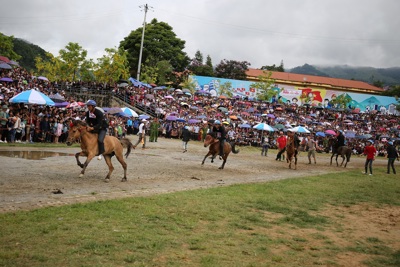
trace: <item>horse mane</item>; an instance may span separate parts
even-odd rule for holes
[[[88,124],[84,121],[80,120],[74,120],[73,123],[74,126],[82,126],[86,127],[87,125]]]

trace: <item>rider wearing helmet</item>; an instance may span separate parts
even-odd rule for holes
[[[219,141],[219,153],[220,159],[224,154],[224,143],[226,139],[226,132],[225,128],[221,123],[219,120],[215,120],[214,123],[214,125],[212,129],[212,132],[216,134],[216,137]]]
[[[104,115],[102,111],[96,108],[96,102],[93,100],[88,100],[86,104],[88,109],[87,113],[86,114],[86,121],[89,127],[87,128],[89,132],[96,133],[98,134],[98,149],[99,153],[98,156],[98,160],[102,160],[102,155],[105,151],[104,146],[104,139],[106,135],[107,127],[104,122]]]

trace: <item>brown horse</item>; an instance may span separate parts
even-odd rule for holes
[[[344,161],[346,160],[344,167],[346,168],[348,162],[350,162],[351,154],[352,154],[352,150],[350,147],[346,146],[337,146],[337,140],[335,139],[330,139],[328,143],[328,147],[332,147],[332,157],[331,155],[330,165],[332,165],[332,161],[334,156],[336,155],[336,160],[337,166],[339,166],[338,161],[338,157],[339,155],[342,157],[342,161],[340,166],[343,166]]]
[[[212,134],[207,134],[207,135],[204,141],[204,147],[208,147],[209,145],[209,150],[207,154],[205,156],[203,160],[201,165],[204,165],[204,163],[207,157],[212,156],[212,158],[211,162],[213,162],[214,158],[218,155],[219,155],[220,146],[219,141],[215,136],[215,135],[211,133]],[[222,157],[223,161],[222,165],[218,169],[223,169],[224,167],[229,154],[232,152],[235,154],[240,153],[238,152],[240,151],[235,149],[235,145],[234,143],[230,144],[229,142],[225,141],[224,144],[223,152],[224,152]]]
[[[289,169],[291,169],[293,160],[294,160],[294,168],[296,171],[297,167],[297,153],[298,153],[295,147],[295,142],[294,133],[289,131],[288,130],[287,142],[286,147],[287,161],[289,164]]]
[[[68,146],[72,145],[75,141],[80,139],[80,143],[82,151],[75,154],[76,161],[78,166],[79,166],[83,169],[78,177],[83,177],[86,169],[91,160],[98,154],[98,135],[91,133],[87,131],[87,123],[77,120],[73,124],[70,128],[68,134],[67,142],[66,143]],[[105,151],[103,155],[106,162],[109,168],[109,171],[105,179],[106,182],[109,182],[112,173],[114,169],[111,161],[111,157],[115,155],[117,159],[123,167],[124,171],[124,175],[122,179],[123,182],[127,180],[126,174],[127,170],[127,165],[123,157],[123,147],[127,147],[127,152],[125,155],[127,159],[131,151],[131,148],[134,148],[133,144],[126,137],[120,140],[113,136],[107,135],[104,140],[104,145]],[[86,161],[82,164],[79,159],[79,156],[87,157]]]

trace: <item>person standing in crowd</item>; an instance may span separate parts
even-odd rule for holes
[[[316,159],[315,152],[317,147],[317,143],[314,138],[314,134],[313,134],[307,139],[306,148],[308,151],[308,157],[309,163],[307,164],[311,164],[311,157],[313,158],[314,162],[315,165],[316,163]]]
[[[269,148],[269,141],[268,134],[266,134],[261,137],[261,144],[262,148],[261,152],[261,156],[263,156],[263,155],[267,157],[268,152]]]
[[[278,153],[276,157],[276,162],[277,160],[281,161],[282,157],[282,153],[283,155],[283,160],[285,159],[284,157],[284,153],[286,150],[287,138],[283,133],[283,131],[280,131],[279,133],[279,137],[277,139],[278,149]]]
[[[390,141],[389,143],[388,141],[387,152],[387,156],[388,160],[387,167],[387,174],[390,174],[390,168],[392,168],[393,173],[396,174],[396,171],[394,165],[394,161],[397,159],[399,162],[399,155],[392,141]]]
[[[88,109],[86,113],[86,121],[88,125],[87,130],[90,132],[99,134],[98,135],[98,149],[99,153],[98,156],[98,160],[102,160],[102,156],[105,151],[104,144],[104,139],[106,135],[107,131],[108,125],[104,119],[104,115],[102,111],[96,108],[97,103],[93,100],[88,100],[86,104]]]
[[[8,112],[7,114],[8,106],[6,105],[2,105],[2,109],[0,112],[0,140],[1,144],[3,142],[2,137],[4,137],[4,142],[7,142],[7,138],[8,130],[7,124],[9,116]]]
[[[138,132],[139,138],[135,145],[134,146],[135,149],[139,143],[142,143],[142,149],[145,149],[146,143],[146,125],[147,121],[146,119],[142,119],[141,122],[140,126],[139,124],[139,128]]]
[[[183,153],[187,152],[188,144],[188,143],[190,140],[191,134],[189,130],[189,127],[188,126],[184,126],[182,130],[181,136],[183,144]]]
[[[133,124],[132,117],[129,117],[127,121],[127,135],[131,135],[133,132]]]
[[[219,141],[219,154],[221,160],[224,154],[224,145],[226,137],[226,132],[225,128],[218,119],[214,121],[214,126],[212,130],[212,132],[216,134],[216,136],[215,136]]]
[[[376,152],[377,152],[372,140],[367,140],[366,143],[363,154],[367,155],[366,156],[365,166],[365,170],[364,174],[368,174],[368,167],[369,169],[369,175],[372,175],[372,164],[375,158]]]
[[[157,142],[159,132],[160,124],[157,117],[155,118],[154,118],[150,124],[150,136],[149,141],[152,142]]]

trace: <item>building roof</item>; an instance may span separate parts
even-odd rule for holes
[[[368,93],[379,93],[384,91],[384,89],[371,85],[365,82],[359,81],[342,79],[326,77],[292,73],[284,72],[279,72],[271,71],[271,78],[278,82],[298,84],[300,83],[300,86],[309,86],[311,85],[324,88],[325,89],[335,90],[354,91]],[[247,78],[250,80],[257,80],[259,76],[264,75],[263,70],[250,68],[246,72]]]

